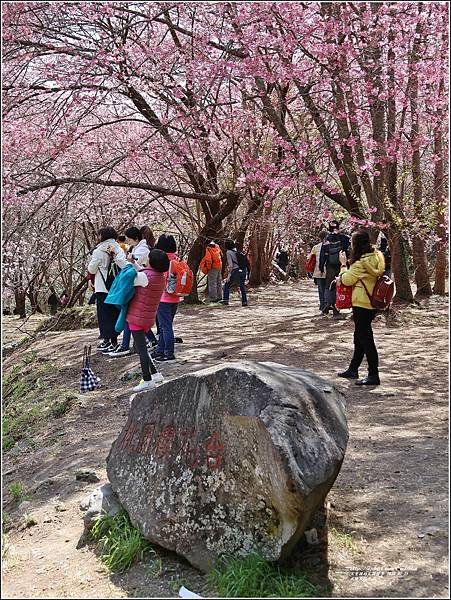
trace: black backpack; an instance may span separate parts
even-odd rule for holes
[[[329,265],[334,267],[339,266],[340,263],[339,258],[339,254],[342,249],[342,244],[340,240],[334,242],[330,242],[328,246],[328,252],[329,256],[327,261]]]
[[[101,269],[99,266],[99,271],[101,275],[103,281],[107,290],[110,290],[113,282],[120,269],[112,259],[110,254],[110,258],[108,266],[107,275],[106,280],[104,277]]]
[[[236,252],[237,261],[239,269],[243,271],[244,270],[249,269],[250,265],[248,260],[245,254],[238,250]]]

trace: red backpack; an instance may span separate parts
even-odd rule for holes
[[[362,279],[361,282],[369,298],[372,307],[376,309],[383,310],[387,309],[390,305],[392,301],[395,289],[394,283],[387,275],[383,275],[378,278],[374,287],[372,295],[370,295]]]
[[[173,294],[177,296],[185,296],[190,294],[193,286],[194,274],[186,262],[172,259],[170,265],[168,273],[167,282],[165,291],[169,294]]]
[[[316,262],[316,255],[314,254],[312,254],[306,263],[306,265],[305,269],[307,273],[313,273],[315,268]]]

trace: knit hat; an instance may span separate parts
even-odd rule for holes
[[[157,249],[152,249],[149,254],[149,266],[155,270],[159,272],[167,272],[169,269],[170,263],[169,259],[167,255],[163,250]]]

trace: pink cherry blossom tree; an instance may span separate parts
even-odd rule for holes
[[[8,285],[36,305],[36,289],[56,283],[72,292],[73,302],[83,290],[84,265],[99,226],[112,223],[119,229],[139,221],[159,231],[170,230],[178,235],[193,270],[197,271],[206,240],[233,236],[253,254],[253,284],[268,280],[272,256],[279,240],[289,243],[295,256],[305,255],[311,234],[320,226],[320,211],[349,215],[349,226],[364,224],[375,232],[382,229],[390,240],[398,299],[412,300],[409,272],[411,258],[419,297],[431,294],[427,248],[436,256],[436,293],[443,293],[446,270],[445,242],[447,227],[445,211],[447,139],[446,118],[447,74],[447,4],[439,2],[231,3],[193,3],[178,4],[133,2],[67,3],[25,2],[5,4],[3,12],[3,103],[4,213],[8,232],[4,239]],[[17,246],[28,256],[45,255],[40,267],[18,259]]]

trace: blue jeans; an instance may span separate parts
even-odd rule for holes
[[[174,356],[174,340],[173,321],[178,307],[178,303],[172,303],[160,302],[157,312],[160,332],[159,333],[159,340],[155,351],[166,356]]]
[[[324,278],[316,278],[316,282],[318,287],[318,291],[320,306],[320,310],[322,311],[325,307],[327,303],[326,303],[325,299],[326,279]]]
[[[127,320],[125,323],[121,345],[122,348],[128,350],[130,345],[131,333]],[[156,340],[156,338],[151,329],[146,333],[146,335],[147,339],[151,342]]]
[[[230,287],[235,284],[239,284],[243,304],[247,304],[247,298],[245,284],[246,274],[246,270],[241,271],[238,269],[234,269],[231,274],[228,281],[224,284],[223,295],[223,301],[227,302],[229,301]]]

